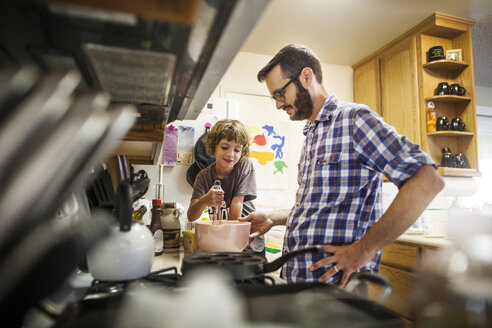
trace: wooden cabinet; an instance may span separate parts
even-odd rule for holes
[[[420,130],[417,128],[420,121],[418,99],[416,52],[416,39],[413,35],[388,48],[380,57],[381,77],[381,107],[382,115],[386,122],[395,127],[399,133],[405,135],[413,142],[420,144]]]
[[[413,292],[413,286],[416,278],[415,274],[411,271],[380,264],[380,274],[386,277],[390,280],[392,287],[391,295],[381,304],[400,314],[410,321],[414,320],[413,302],[412,298]]]
[[[415,317],[415,305],[414,298],[415,284],[417,275],[416,270],[420,264],[421,258],[427,253],[436,251],[440,248],[421,245],[400,241],[396,241],[385,247],[383,250],[380,268],[380,273],[388,278],[392,285],[392,291],[388,298],[381,304],[402,315],[409,320],[413,321]],[[377,290],[371,291],[376,294]]]
[[[358,100],[359,103],[367,105],[374,111],[381,115],[380,94],[380,87],[379,62],[376,58],[363,63],[357,70],[354,70],[354,98]]]
[[[409,31],[353,66],[354,72],[354,101],[372,106],[387,122],[395,127],[397,131],[422,146],[423,150],[430,154],[436,163],[440,164],[443,148],[448,146],[453,154],[463,153],[469,161],[470,169],[439,167],[440,174],[446,176],[479,176],[476,124],[475,96],[473,70],[473,59],[471,39],[471,28],[473,21],[436,13]],[[447,116],[450,121],[454,118],[461,118],[466,125],[466,131],[442,131],[427,133],[425,112],[429,101],[434,101],[437,116]],[[427,63],[427,53],[430,48],[437,45],[443,46],[444,50],[461,49],[462,57],[460,61],[441,60]],[[457,83],[466,88],[466,94],[462,96],[449,95],[435,96],[435,89],[440,82]]]
[[[414,317],[414,313],[412,303],[412,295],[414,282],[416,277],[414,268],[418,265],[421,251],[420,247],[413,245],[396,242],[394,242],[383,249],[380,269],[380,273],[385,276],[391,281],[392,287],[392,293],[382,304],[401,314],[411,321]]]

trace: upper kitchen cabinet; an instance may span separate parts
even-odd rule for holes
[[[20,1],[9,0],[0,2],[0,69],[16,68],[27,65],[36,66],[45,71],[68,69],[80,72],[83,79],[78,91],[95,90],[110,94],[112,103],[134,104],[138,112],[137,122],[122,143],[136,142],[143,145],[126,148],[139,150],[136,154],[126,153],[132,163],[156,164],[162,144],[165,125],[177,119],[195,119],[205,105],[259,17],[268,4],[270,0],[141,0],[30,0]]]
[[[416,55],[416,42],[414,36],[410,36],[387,49],[380,57],[381,83],[381,113],[386,122],[394,126],[399,133],[407,136],[413,142],[420,144],[420,133],[419,129],[414,127],[418,124],[420,118],[419,114],[418,97]]]
[[[376,57],[372,59],[368,60],[362,64],[356,69],[354,69],[354,98],[359,103],[365,104],[371,108],[374,111],[381,115],[380,92],[380,86],[379,61]]]
[[[405,135],[411,140],[421,145],[424,151],[430,154],[436,163],[440,164],[444,148],[449,148],[457,160],[447,167],[441,166],[438,171],[444,176],[461,176],[467,177],[479,175],[477,143],[475,99],[471,29],[474,21],[436,13],[407,32],[353,66],[354,72],[354,101],[375,107],[373,109],[382,115],[386,122],[394,126],[398,132]],[[457,117],[465,123],[465,129],[454,130],[450,127],[439,131],[427,132],[426,112],[429,102],[434,102],[437,118],[446,116],[450,122]],[[460,57],[429,61],[428,52],[433,46],[443,46],[443,56],[447,51],[459,49]],[[463,95],[449,94],[439,95],[437,88],[443,81],[449,85],[458,84],[466,90]]]

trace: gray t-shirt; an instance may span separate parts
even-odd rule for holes
[[[255,207],[252,201],[256,198],[256,181],[254,168],[250,159],[242,162],[238,162],[229,176],[219,179],[216,174],[215,163],[202,170],[197,176],[193,186],[193,190],[192,199],[199,199],[211,189],[217,179],[220,181],[222,190],[224,191],[224,200],[227,208],[223,210],[223,218],[229,218],[230,206],[233,197],[240,196],[244,196],[242,213],[241,214],[242,218],[255,211]],[[254,239],[250,245],[251,249],[257,252],[263,251],[264,247],[264,238],[262,236]]]

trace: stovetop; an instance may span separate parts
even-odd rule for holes
[[[114,319],[122,305],[122,301],[131,293],[144,293],[148,291],[160,289],[172,294],[177,295],[184,293],[188,288],[189,281],[183,276],[178,268],[174,267],[170,267],[155,271],[142,278],[129,281],[119,281],[119,282],[95,280],[88,286],[80,299],[67,305],[57,319],[54,328],[71,327],[91,327],[96,321],[98,327],[113,327]],[[237,281],[228,281],[228,284],[233,286],[237,290],[248,287],[252,288],[266,286],[273,286],[277,284],[285,284],[284,281],[273,274],[266,274],[265,276]]]
[[[399,315],[378,304],[353,295],[338,287],[317,283],[306,283],[288,284],[275,273],[267,273],[250,279],[234,280],[230,271],[220,267],[198,267],[194,270],[182,270],[185,254],[181,252],[155,257],[151,275],[131,281],[115,282],[94,280],[89,273],[79,272],[71,277],[68,289],[77,289],[77,296],[58,303],[57,310],[51,314],[53,324],[49,328],[107,327],[112,328],[147,327],[194,327],[198,326],[223,327],[241,327],[240,323],[244,323],[243,327],[252,327],[266,323],[279,327],[303,327],[311,325],[309,317],[317,318],[331,327],[404,327],[404,321]],[[27,328],[40,327],[36,325],[26,325]],[[321,323],[315,327],[324,327]],[[198,318],[199,322],[190,321]],[[304,313],[310,313],[308,318]]]
[[[149,320],[145,327],[161,327],[160,319],[167,318],[171,321],[181,319],[185,320],[194,313],[200,313],[201,308],[205,307],[207,313],[224,309],[225,303],[242,312],[241,320],[248,322],[248,326],[267,322],[286,327],[323,327],[323,322],[332,327],[404,327],[404,321],[399,315],[378,304],[353,295],[338,287],[317,283],[286,284],[282,281],[269,276],[241,281],[229,281],[220,286],[200,286],[200,279],[205,284],[210,284],[204,274],[192,283],[173,266],[154,272],[143,278],[126,282],[114,282],[94,281],[80,301],[69,304],[58,318],[53,328],[102,327],[121,327],[121,317],[127,323],[127,327],[138,327],[133,320],[142,315]],[[227,300],[219,295],[224,286],[233,286],[234,296]],[[225,320],[223,315],[214,317],[209,320]],[[201,302],[196,302],[197,297],[201,298]],[[235,312],[227,309],[227,313]]]

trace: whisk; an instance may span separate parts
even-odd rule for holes
[[[214,206],[214,213],[212,221],[212,224],[219,224],[220,226],[223,217],[222,216],[222,212],[221,207],[224,208],[226,207],[225,201],[222,201],[222,206]],[[216,190],[222,190],[220,180],[215,180],[214,184],[212,188]]]

